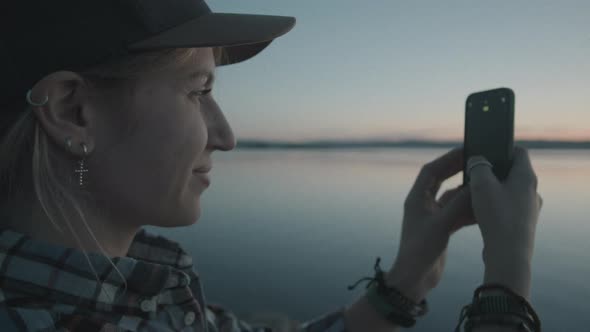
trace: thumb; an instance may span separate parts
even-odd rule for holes
[[[467,163],[467,170],[469,179],[469,185],[473,199],[478,201],[482,199],[490,198],[491,194],[501,185],[492,170],[493,166],[489,168],[489,162],[484,156],[472,156]]]

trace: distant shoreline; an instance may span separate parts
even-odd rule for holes
[[[391,141],[375,140],[353,141],[338,141],[334,140],[299,142],[271,141],[252,140],[243,139],[245,140],[238,140],[237,149],[324,149],[379,148],[451,148],[462,145],[464,142],[454,141],[438,141],[416,140]],[[514,143],[529,149],[590,149],[590,141],[555,141],[533,140],[518,140]]]

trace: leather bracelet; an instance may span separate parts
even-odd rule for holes
[[[386,298],[379,293],[377,285],[372,285],[368,290],[366,294],[367,300],[370,304],[381,316],[385,318],[392,323],[404,327],[411,327],[415,325],[415,320],[408,312],[403,312],[400,308],[396,306],[391,304]]]
[[[425,315],[428,311],[428,304],[424,298],[418,305],[405,296],[397,289],[386,285],[384,274],[379,265],[381,257],[377,257],[374,269],[376,270],[374,278],[367,277],[357,281],[354,285],[348,286],[349,291],[353,289],[361,282],[365,280],[370,281],[366,287],[367,288],[366,297],[371,306],[384,318],[396,325],[404,327],[411,327],[415,325],[415,318]]]

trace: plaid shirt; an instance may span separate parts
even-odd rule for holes
[[[22,233],[0,228],[0,331],[66,331],[103,332],[142,331],[255,332],[274,331],[266,327],[255,327],[238,318],[230,311],[220,306],[206,302],[199,276],[193,268],[192,259],[178,243],[142,229],[136,235],[127,256],[111,258],[126,279],[128,288],[122,296],[124,285],[120,276],[102,255],[88,252],[89,258],[103,283],[102,289],[81,250],[63,247],[36,240]],[[335,311],[325,314],[309,322],[297,325],[298,331],[313,332],[344,332],[343,307]],[[116,302],[108,295],[115,294]]]

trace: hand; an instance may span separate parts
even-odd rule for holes
[[[470,171],[470,185],[474,215],[479,224],[485,248],[498,247],[517,247],[525,253],[527,258],[532,256],[536,225],[542,201],[536,190],[538,181],[531,164],[527,150],[521,147],[515,146],[513,163],[508,176],[504,182],[500,183],[488,166],[477,166]],[[485,160],[482,156],[470,157],[467,167],[478,161]]]
[[[475,220],[471,209],[470,192],[468,187],[459,187],[445,192],[437,202],[436,195],[443,181],[461,171],[463,167],[463,148],[456,148],[435,160],[423,166],[412,188],[405,201],[403,222],[401,238],[397,257],[393,266],[386,276],[388,285],[396,287],[405,295],[417,303],[426,297],[427,292],[439,283],[444,269],[447,247],[450,236],[456,231],[464,226],[474,224]]]
[[[476,166],[471,170],[469,187],[471,191],[473,212],[478,223],[484,243],[483,258],[486,265],[485,283],[492,282],[503,283],[526,298],[529,296],[531,271],[530,264],[532,259],[536,226],[542,204],[542,199],[537,192],[537,178],[531,164],[527,151],[520,147],[515,147],[513,163],[509,174],[504,183],[499,181],[488,166]],[[471,157],[467,167],[478,161],[485,160],[482,156]]]

